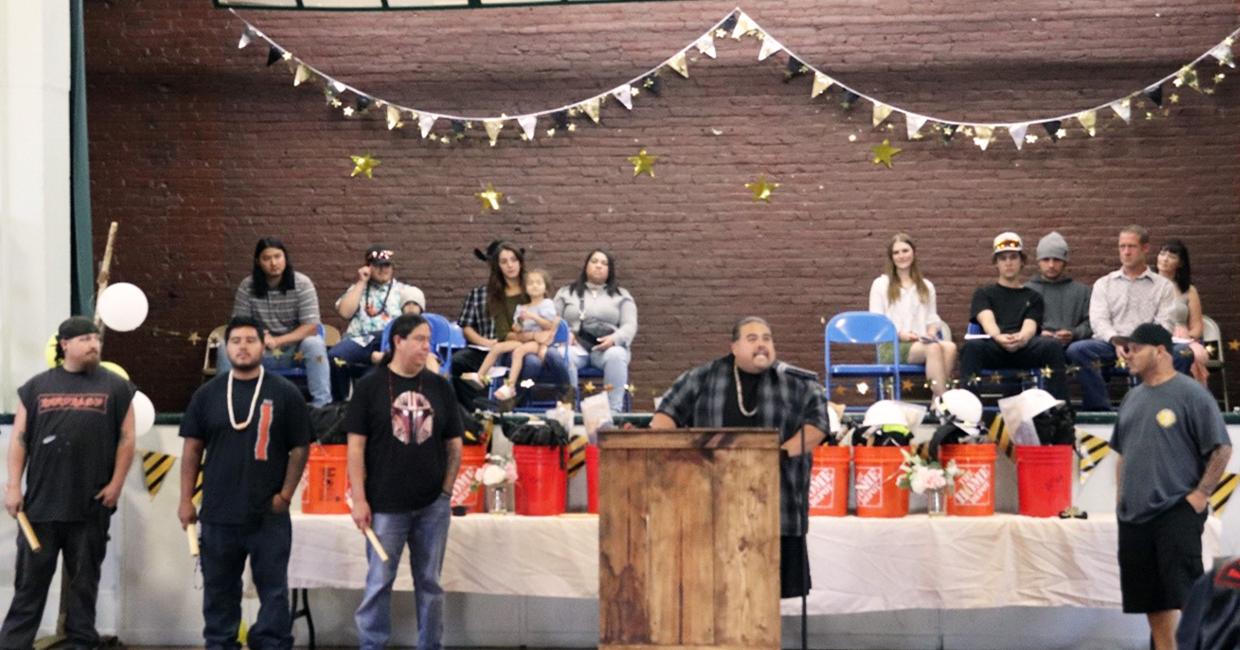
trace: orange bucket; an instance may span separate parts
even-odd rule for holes
[[[859,447],[854,447],[854,487],[856,502],[856,514],[860,517],[898,518],[907,515],[909,507],[909,490],[901,489],[896,485],[900,466],[904,460],[900,450],[909,451],[908,447]]]
[[[482,513],[485,496],[485,491],[479,483],[477,489],[471,491],[477,472],[486,462],[486,447],[482,445],[464,445],[462,451],[462,457],[459,471],[453,486],[451,501],[451,506],[465,506],[468,513]]]
[[[598,478],[599,456],[599,448],[592,444],[587,446],[586,451],[586,465],[588,496],[588,505],[587,512],[597,514],[598,512]]]
[[[963,473],[955,479],[953,492],[947,502],[947,511],[948,515],[967,516],[988,516],[994,514],[994,497],[996,446],[992,443],[985,444],[942,444],[940,455],[941,463],[945,467],[952,459]]]
[[[313,443],[310,448],[305,474],[306,485],[302,495],[302,512],[309,514],[348,514],[350,510],[346,497],[348,489],[347,466],[347,444],[322,445]]]
[[[848,447],[822,445],[813,450],[813,464],[810,476],[809,493],[809,514],[820,516],[845,516],[847,512],[848,490],[848,474],[850,455]]]
[[[1037,517],[1053,517],[1072,505],[1073,445],[1016,445],[1015,457],[1017,470],[1019,514]]]
[[[515,487],[515,509],[517,514],[541,516],[558,515],[565,512],[567,492],[567,474],[563,447],[554,446],[513,445],[513,457],[517,467],[517,479]]]

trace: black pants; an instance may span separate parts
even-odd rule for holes
[[[780,566],[781,598],[799,597],[808,594],[812,586],[810,578],[806,536],[780,536],[781,559]]]
[[[1007,351],[991,339],[966,340],[961,356],[961,377],[967,388],[976,393],[979,386],[971,381],[983,370],[1010,369],[1027,371],[1049,367],[1051,374],[1045,381],[1046,390],[1059,399],[1067,399],[1066,365],[1063,346],[1055,339],[1049,337],[1035,336],[1023,347],[1013,352]]]
[[[240,648],[237,638],[241,617],[242,575],[247,555],[260,601],[260,608],[257,619],[247,635],[247,645],[256,650],[271,648],[287,649],[293,646],[288,590],[287,571],[291,546],[291,523],[289,515],[270,513],[257,522],[243,525],[225,525],[205,523],[201,525],[201,555],[203,582],[204,641],[207,649]]]
[[[487,351],[466,347],[455,352],[452,356],[452,365],[451,370],[453,387],[459,403],[472,413],[477,398],[485,398],[489,392],[485,389],[480,389],[471,384],[460,379],[461,374],[476,372],[479,368],[487,355]]]
[[[19,530],[17,537],[17,556],[14,597],[0,632],[0,648],[31,648],[43,615],[50,584],[56,570],[58,556],[63,555],[67,591],[62,592],[61,598],[65,605],[64,631],[70,648],[91,648],[98,645],[99,637],[95,628],[96,606],[101,567],[106,551],[111,510],[92,503],[88,520],[79,522],[30,522],[43,548],[39,553],[33,552]]]

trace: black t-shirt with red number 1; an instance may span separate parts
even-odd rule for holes
[[[205,523],[236,525],[257,521],[270,511],[273,497],[282,488],[287,470],[288,454],[293,448],[309,445],[310,431],[307,405],[298,388],[288,380],[269,371],[263,377],[261,389],[248,426],[240,431],[233,428],[227,412],[228,372],[220,375],[198,388],[183,416],[180,437],[202,439],[205,444],[201,511],[199,517]],[[240,424],[247,420],[258,379],[233,381],[233,419]]]
[[[343,423],[347,433],[366,436],[365,463],[365,493],[372,511],[386,513],[407,512],[431,505],[442,492],[447,464],[446,441],[462,436],[462,422],[452,386],[446,379],[425,369],[412,377],[402,377],[380,366],[355,383],[352,399]]]

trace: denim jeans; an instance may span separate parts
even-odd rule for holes
[[[588,353],[579,346],[575,345],[570,348],[570,380],[573,386],[578,386],[577,370],[582,367],[589,366],[601,369],[604,375],[604,382],[612,387],[608,392],[608,399],[612,412],[617,413],[624,412],[624,399],[628,378],[628,372],[631,353],[627,347],[613,346],[601,352],[592,350]]]
[[[404,513],[373,513],[372,528],[390,558],[386,563],[381,561],[373,548],[367,545],[368,570],[362,601],[355,614],[361,649],[386,648],[391,632],[391,589],[405,544],[410,548],[410,566],[414,584],[417,615],[419,650],[439,650],[442,646],[444,595],[440,579],[450,520],[450,498],[441,494],[434,503],[422,509]]]
[[[260,521],[241,525],[201,524],[201,557],[203,584],[204,641],[207,650],[240,648],[237,638],[241,619],[242,573],[248,556],[260,604],[257,620],[247,634],[247,646],[255,650],[271,648],[287,649],[293,646],[287,577],[291,543],[291,521],[288,514],[267,513]]]
[[[86,522],[31,522],[43,549],[37,553],[32,551],[21,533],[17,533],[17,554],[14,595],[0,633],[0,648],[31,648],[41,621],[50,585],[56,570],[58,556],[63,555],[65,573],[69,589],[60,593],[65,606],[64,632],[67,638],[65,648],[94,648],[100,641],[95,626],[97,596],[102,562],[106,552],[111,510],[100,506],[92,506]]]
[[[1081,410],[1090,411],[1112,411],[1106,381],[1110,376],[1116,362],[1114,345],[1107,341],[1092,338],[1073,342],[1066,350],[1066,356],[1069,363],[1079,366],[1078,376],[1082,390],[1082,401]],[[1176,370],[1189,375],[1193,359],[1189,346],[1183,344],[1175,344],[1171,353]]]
[[[311,404],[317,407],[324,406],[332,401],[329,366],[326,346],[322,337],[316,334],[304,338],[296,345],[297,351],[301,353],[306,372],[307,386],[311,396]],[[270,350],[264,350],[263,363],[264,367],[270,370],[293,367],[297,363],[293,356],[292,345],[281,348],[281,357],[274,356]],[[225,349],[220,349],[217,361],[218,372],[222,374],[228,372],[231,367]]]

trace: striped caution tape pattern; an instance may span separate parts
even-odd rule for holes
[[[1093,471],[1112,450],[1107,441],[1078,429],[1076,447],[1078,455],[1079,481],[1082,485],[1087,481]]]
[[[1240,484],[1240,475],[1233,473],[1225,473],[1213,492],[1209,498],[1209,503],[1213,510],[1215,516],[1220,516],[1229,500]]]
[[[995,442],[999,449],[1011,460],[1014,454],[1014,445],[1011,437],[1011,433],[1008,429],[1000,414],[996,414],[989,429],[988,434],[991,440]]]
[[[569,439],[567,453],[568,457],[567,466],[568,476],[572,477],[585,466],[586,456],[586,449],[588,445],[588,439],[584,436],[577,435]]]
[[[156,496],[163,485],[167,475],[175,464],[176,456],[152,451],[143,451],[142,460],[145,487],[152,498]]]
[[[197,507],[201,507],[204,474],[202,468],[200,468],[196,481],[192,497],[192,503]]]

